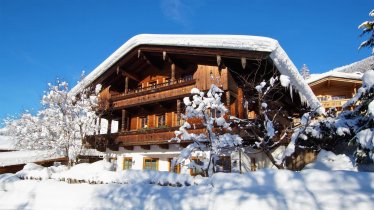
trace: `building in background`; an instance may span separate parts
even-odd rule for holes
[[[374,58],[372,56],[357,62],[331,70],[321,74],[313,74],[306,80],[309,85],[326,110],[335,107],[337,111],[341,111],[344,104],[356,94],[357,90],[362,84],[362,76],[364,72],[372,68],[371,66],[374,62]]]

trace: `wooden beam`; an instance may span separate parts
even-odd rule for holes
[[[129,78],[128,76],[125,76],[125,94],[129,93],[128,92]]]
[[[125,77],[129,77],[129,78],[138,82],[142,81],[136,76],[121,69],[122,71],[122,75]]]
[[[123,132],[127,129],[126,124],[127,114],[125,109],[122,109],[121,122],[121,132]]]
[[[150,145],[140,145],[141,148],[145,150],[150,150]]]
[[[222,49],[218,48],[212,49],[214,48],[192,47],[186,47],[166,46],[142,46],[140,47],[141,51],[154,52],[161,52],[165,51],[169,54],[183,54],[203,56],[214,56],[214,57],[219,54],[220,56],[230,58],[235,58],[246,57],[246,58],[251,60],[262,59],[266,59],[270,54],[270,52],[251,51],[245,50]]]
[[[152,66],[158,69],[158,70],[162,70],[162,67],[161,66],[150,59],[149,58],[145,53],[139,50],[138,57],[139,58],[141,58],[146,61],[147,64]]]
[[[134,146],[123,146],[124,149],[129,150],[134,150]]]
[[[165,51],[162,52],[163,61],[166,62],[174,64],[174,65],[179,67],[182,71],[183,70],[187,69],[187,65],[182,63],[178,59],[172,58],[172,56]]]
[[[173,62],[171,65],[171,82],[174,82],[175,80],[175,65]]]
[[[158,146],[162,149],[169,149],[169,144],[159,144]]]
[[[238,94],[237,92],[238,98],[238,118],[243,119],[244,117],[243,101],[244,97],[243,93],[243,89],[239,87],[238,88]]]

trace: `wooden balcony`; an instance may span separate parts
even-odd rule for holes
[[[129,131],[117,133],[113,133],[110,135],[106,134],[102,134],[94,136],[88,136],[84,142],[86,148],[94,148],[100,151],[105,151],[107,147],[112,150],[118,150],[118,147],[148,146],[151,145],[158,145],[177,144],[177,141],[169,141],[176,136],[175,135],[174,131],[179,129],[179,127],[169,127],[165,128],[156,128],[144,129],[133,131]],[[201,126],[197,126],[196,129],[189,130],[189,133],[194,133],[198,134],[201,133],[205,133],[205,129]],[[192,141],[183,141],[183,143],[189,143]]]
[[[145,145],[168,144],[178,143],[175,141],[170,142],[169,139],[170,140],[175,137],[174,131],[179,129],[179,127],[170,127],[168,128],[159,128],[140,130],[135,131],[125,132],[118,133],[115,139],[115,142],[119,144],[119,146],[126,146]],[[196,129],[188,131],[191,133],[201,133],[205,132],[205,129],[201,128]]]
[[[192,88],[194,88],[196,81],[190,77],[189,79],[185,79],[177,80],[173,82],[164,83],[144,88],[133,90],[126,94],[118,94],[112,95],[113,106],[116,110],[116,108],[124,108],[141,105],[149,103],[155,102],[177,98],[189,95]]]
[[[324,105],[322,106],[326,108],[330,108],[334,107],[339,108],[343,106],[343,104],[344,104],[350,99],[342,99],[338,100],[335,100],[321,101],[321,104]]]

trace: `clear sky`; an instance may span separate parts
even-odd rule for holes
[[[298,68],[306,63],[312,73],[317,73],[354,62],[369,56],[369,50],[356,50],[363,40],[357,27],[362,22],[370,19],[368,14],[374,7],[374,0],[229,0],[140,0],[136,1],[114,0],[0,0],[0,119],[27,110],[37,110],[40,106],[40,101],[48,82],[54,82],[58,77],[74,85],[79,78],[82,69],[88,73],[131,37],[140,33],[183,34],[235,34],[265,36],[277,39]]]

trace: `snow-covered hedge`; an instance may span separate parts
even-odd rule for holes
[[[102,184],[109,184],[113,183],[122,184],[155,184],[163,186],[186,186],[203,184],[206,178],[200,177],[193,177],[188,174],[178,174],[166,172],[143,170],[145,171],[134,170],[114,171],[114,164],[104,161],[98,161],[91,164],[85,163],[77,164],[69,169],[65,166],[57,166],[45,167],[32,163],[26,164],[22,170],[16,173],[16,176],[21,179],[26,179],[41,180],[52,179],[60,181],[64,181],[70,183],[79,183]]]

